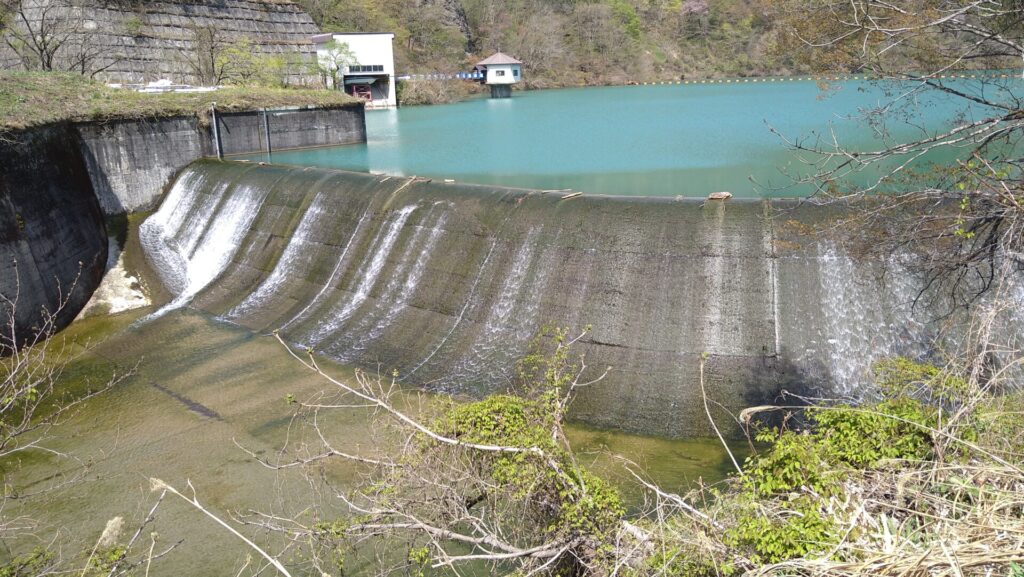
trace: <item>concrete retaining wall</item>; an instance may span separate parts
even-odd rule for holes
[[[265,151],[267,146],[265,121],[269,128],[269,137],[272,150],[278,150],[366,142],[365,118],[361,107],[337,110],[309,109],[305,110],[269,110],[264,121],[264,113],[231,113],[218,115],[222,138],[223,154],[243,154]]]
[[[174,117],[151,120],[138,120],[80,124],[76,127],[80,138],[82,155],[85,159],[93,185],[105,214],[110,215],[149,209],[157,203],[166,186],[177,172],[196,159],[217,155],[211,126],[201,124],[197,117]],[[362,105],[354,105],[335,109],[308,109],[274,110],[268,112],[271,146],[275,149],[359,143],[366,140],[365,123]],[[263,111],[218,114],[223,153],[228,154],[255,153],[267,150]]]

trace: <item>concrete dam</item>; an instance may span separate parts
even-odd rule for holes
[[[612,367],[604,381],[581,390],[573,406],[574,417],[592,425],[673,436],[707,433],[699,380],[699,362],[704,356],[708,397],[731,411],[775,400],[779,390],[812,390],[827,385],[828,395],[857,394],[867,381],[872,361],[893,354],[925,355],[941,327],[919,319],[910,306],[919,286],[910,275],[879,276],[806,230],[830,217],[833,208],[797,201],[713,201],[587,196],[564,199],[561,194],[327,170],[200,160],[182,171],[155,214],[144,222],[139,233],[148,259],[176,298],[160,312],[187,305],[257,331],[280,330],[287,340],[342,362],[398,374],[404,382],[437,391],[482,394],[509,386],[516,362],[542,326],[592,327],[581,348],[593,373]],[[716,420],[727,415],[715,406]]]
[[[127,119],[102,122],[58,123],[5,134],[0,139],[0,317],[19,343],[35,339],[40,331],[50,333],[65,328],[78,314],[102,280],[109,255],[106,218],[156,207],[166,187],[183,167],[200,158],[217,155],[211,123],[202,124],[195,116],[174,116],[151,119]],[[333,108],[285,108],[272,110],[217,113],[216,120],[223,152],[230,154],[265,150],[271,141],[280,149],[366,142],[365,122],[362,105],[347,105]],[[10,346],[10,334],[0,340],[1,344]],[[6,325],[13,311],[13,326]]]

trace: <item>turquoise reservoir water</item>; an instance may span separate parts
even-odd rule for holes
[[[806,164],[770,128],[789,138],[816,139],[834,129],[845,143],[864,149],[881,147],[884,140],[918,138],[958,121],[971,120],[985,111],[964,106],[965,101],[938,94],[905,96],[900,99],[900,121],[892,123],[883,137],[874,127],[849,119],[901,95],[900,86],[856,81],[835,82],[825,90],[814,81],[782,81],[734,84],[637,86],[518,92],[509,100],[478,99],[451,105],[413,107],[367,112],[368,143],[360,145],[274,153],[272,162],[340,168],[401,176],[415,175],[479,183],[543,189],[570,189],[592,193],[632,195],[702,196],[715,191],[729,191],[738,196],[804,196],[811,188],[793,185],[789,173],[807,172]],[[948,162],[953,153],[924,160]],[[957,84],[973,92],[970,79]]]

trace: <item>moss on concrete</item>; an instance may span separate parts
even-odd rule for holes
[[[359,101],[339,91],[253,87],[223,87],[213,92],[197,93],[141,93],[130,90],[112,88],[76,74],[61,73],[17,72],[0,72],[0,133],[63,121],[93,121],[154,118],[195,115],[204,121],[212,102],[216,102],[218,110],[227,112],[276,107],[306,106],[328,108],[359,105]]]

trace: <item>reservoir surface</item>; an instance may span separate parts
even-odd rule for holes
[[[422,106],[366,112],[367,144],[274,153],[270,159],[276,163],[317,166],[401,176],[421,176],[475,183],[541,189],[569,189],[598,194],[701,197],[716,191],[728,191],[739,197],[807,196],[814,190],[808,185],[793,184],[795,175],[807,174],[812,155],[795,153],[785,142],[800,140],[805,144],[831,139],[832,130],[844,145],[861,150],[878,149],[893,141],[919,139],[953,124],[972,121],[987,111],[982,106],[964,107],[965,100],[935,93],[909,93],[910,85],[864,81],[762,80],[754,82],[613,87],[516,92],[511,99],[478,98],[452,105]],[[1010,92],[980,81],[957,79],[955,85],[969,93],[1001,98]],[[885,126],[866,121],[865,114],[895,98],[897,103]],[[956,155],[948,151],[940,158],[933,155],[917,162],[918,167]],[[872,172],[852,175],[854,181],[865,182],[876,174]],[[266,155],[250,155],[249,160],[267,160]]]

